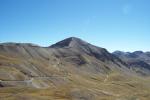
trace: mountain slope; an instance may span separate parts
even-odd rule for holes
[[[142,75],[150,75],[150,59],[149,52],[136,51],[132,53],[128,52],[127,52],[116,51],[112,53],[121,59],[128,64],[129,67],[133,70]]]
[[[34,86],[30,80],[33,79],[40,79],[37,77],[47,77],[64,75],[69,73],[76,74],[106,74],[116,70],[124,72],[128,70],[118,58],[116,58],[112,55],[105,49],[94,46],[82,40],[77,38],[71,37],[46,48],[41,47],[31,44],[6,43],[0,45],[0,55],[1,61],[0,59],[1,69],[1,80],[12,81],[20,81],[20,83],[18,82],[20,84],[13,84],[10,82],[1,82],[2,87],[3,86],[24,85]],[[23,81],[26,80],[28,81]],[[45,83],[40,83],[43,84]]]
[[[119,99],[130,100],[133,98],[138,99],[149,100],[150,96],[149,97],[150,90],[148,78],[144,79],[136,74],[133,70],[130,69],[124,61],[108,52],[106,49],[95,46],[80,39],[75,37],[71,37],[63,40],[51,46],[47,47],[41,47],[33,44],[17,43],[4,43],[0,44],[0,92],[0,100],[61,100],[115,100]],[[131,94],[134,92],[136,94]],[[146,95],[148,97],[143,97]]]

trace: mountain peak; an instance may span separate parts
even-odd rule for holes
[[[61,48],[60,47],[62,48],[63,47],[77,47],[81,45],[88,44],[88,43],[84,41],[79,38],[75,37],[70,37],[68,38],[67,38],[61,41],[56,43],[56,44],[51,45],[51,47]]]
[[[57,44],[53,44],[53,45],[49,47],[56,48],[68,48],[64,50],[67,50],[69,48],[70,50],[70,48],[75,51],[79,53],[80,55],[80,53],[85,54],[87,54],[103,61],[106,60],[112,60],[114,56],[109,53],[106,49],[99,47],[93,45],[80,39],[81,38],[72,37],[68,38],[56,43]]]
[[[82,40],[80,38],[74,37],[70,37],[66,39],[77,40]]]
[[[142,51],[135,51],[132,53],[139,55],[145,53]]]

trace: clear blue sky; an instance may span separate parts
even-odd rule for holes
[[[110,51],[118,50],[129,51],[141,50],[146,51],[150,51],[149,40],[150,42],[150,0],[0,0],[0,42],[25,42],[29,43],[29,42],[43,46],[48,46],[56,42],[65,38],[75,36],[73,37],[78,37],[95,45],[106,48]]]

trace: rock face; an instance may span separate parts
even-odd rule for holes
[[[24,43],[1,43],[0,46],[0,91],[2,88],[4,92],[0,92],[0,98],[1,100],[1,94],[5,94],[2,98],[6,98],[6,100],[25,100],[23,99],[32,100],[78,100],[109,100],[121,99],[126,100],[126,97],[130,97],[129,95],[134,92],[132,88],[136,88],[141,90],[141,84],[143,84],[138,75],[140,73],[141,76],[150,75],[150,69],[149,65],[150,57],[150,53],[148,52],[144,53],[142,52],[126,53],[118,51],[111,54],[106,49],[99,47],[95,46],[80,39],[75,37],[70,37],[48,47],[41,47],[37,45]],[[149,89],[147,80],[146,80],[142,89],[144,90]],[[15,90],[20,91],[25,91],[21,94],[14,94]],[[134,78],[139,81],[139,83],[132,81]],[[119,94],[123,89],[124,97],[122,98],[123,94]],[[141,91],[137,91],[137,95],[142,92]],[[8,96],[4,96],[9,94],[15,97]],[[131,88],[131,91],[127,90]],[[7,89],[12,89],[8,91]],[[148,95],[147,93],[143,95]]]

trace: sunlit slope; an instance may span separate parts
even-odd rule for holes
[[[103,48],[97,47],[77,38],[73,37],[66,39],[55,44],[49,47],[42,47],[35,45],[31,44],[27,44],[9,43],[0,44],[0,100],[150,100],[150,80],[149,76],[143,77],[145,76],[140,76],[134,71],[129,68],[128,65],[117,57],[113,55]]]
[[[49,88],[43,89],[38,89],[26,87],[1,88],[0,90],[0,94],[1,100],[26,100],[139,100],[149,100],[150,98],[150,85],[149,87],[150,81],[146,81],[149,79],[142,79],[138,77],[126,77],[121,75],[117,73],[113,73],[106,76],[101,76],[97,75],[85,76],[73,75],[73,74],[66,77],[67,84],[59,85],[51,84]]]

